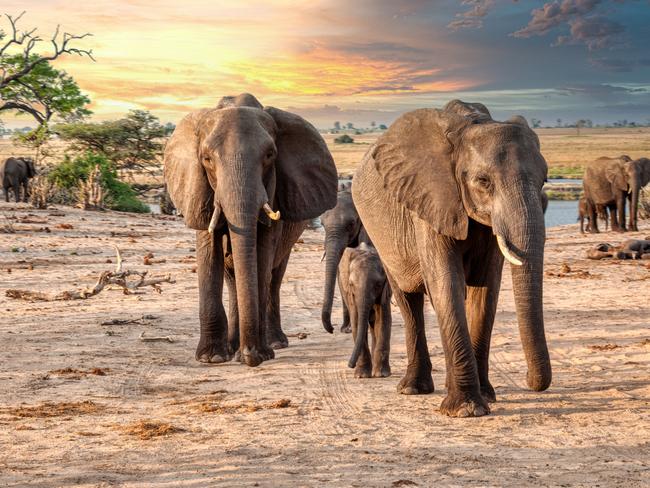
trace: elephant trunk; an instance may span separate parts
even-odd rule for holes
[[[331,233],[326,236],[325,252],[326,254],[326,263],[325,280],[324,295],[321,316],[323,327],[328,333],[333,333],[333,327],[331,321],[331,315],[335,286],[339,263],[346,247],[344,242],[342,242],[338,235]]]
[[[515,195],[510,195],[500,214],[496,220],[495,232],[515,253],[520,263],[513,263],[511,270],[515,303],[520,335],[528,367],[527,384],[532,390],[541,391],[549,387],[552,376],[550,360],[544,330],[543,303],[543,269],[545,234],[543,211],[538,198],[534,198],[538,192],[533,189],[524,189]]]
[[[369,321],[370,314],[370,310],[373,305],[372,300],[368,299],[368,294],[362,291],[362,298],[361,303],[357,303],[357,318],[357,327],[355,341],[353,351],[348,363],[348,368],[354,368],[362,351],[367,348],[367,341]]]

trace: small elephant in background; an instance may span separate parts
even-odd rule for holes
[[[16,202],[21,202],[21,193],[20,188],[23,188],[22,202],[27,202],[29,197],[29,179],[33,178],[36,174],[35,165],[33,159],[24,157],[10,157],[0,164],[0,180],[2,183],[5,195],[5,201],[9,203],[9,188],[13,190]]]
[[[377,250],[373,246],[362,242],[357,248],[346,248],[339,264],[339,285],[343,299],[350,313],[354,343],[354,349],[347,366],[355,369],[355,376],[359,378],[380,377],[390,376],[391,372],[389,362],[391,323],[391,289]],[[367,338],[369,325],[372,332],[372,352],[369,348]]]
[[[647,236],[645,239],[630,239],[625,241],[617,247],[607,243],[600,243],[587,252],[587,258],[597,260],[611,258],[622,260],[633,259],[650,259],[650,241]]]
[[[585,196],[581,196],[578,205],[578,219],[580,223],[580,231],[583,235],[586,232],[591,232],[592,226],[591,220],[592,218],[592,203]],[[608,231],[608,214],[607,207],[603,205],[596,205],[596,212],[593,213],[599,218],[605,221],[605,231]],[[583,225],[585,220],[587,221],[587,226]]]

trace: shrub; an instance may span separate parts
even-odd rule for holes
[[[105,156],[87,151],[84,155],[72,159],[69,155],[49,173],[48,178],[53,184],[60,188],[70,190],[79,190],[82,194],[91,174],[97,170],[99,175],[99,180],[103,190],[103,201],[107,208],[122,211],[131,212],[146,213],[150,211],[149,207],[138,199],[136,194],[130,185],[119,180],[113,163],[108,160]]]
[[[343,135],[338,137],[334,139],[334,142],[337,143],[342,144],[353,143],[354,141],[354,139],[348,135],[346,134]]]

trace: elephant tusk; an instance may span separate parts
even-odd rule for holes
[[[505,240],[501,235],[497,235],[497,242],[500,250],[504,256],[506,260],[512,264],[512,265],[519,266],[523,265],[523,262],[510,251]]]
[[[325,260],[326,255],[326,251],[325,250],[321,258],[320,262],[323,262],[324,258]]]
[[[221,209],[218,203],[215,200],[214,205],[214,211],[212,215],[211,219],[209,223],[208,230],[209,233],[213,233],[216,227],[219,217],[221,213]]]
[[[280,211],[274,212],[268,202],[263,205],[263,209],[268,217],[271,219],[276,221],[280,219]]]

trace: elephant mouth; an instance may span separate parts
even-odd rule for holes
[[[213,233],[216,228],[220,218],[222,211],[221,205],[219,203],[216,198],[213,203],[214,209],[208,228],[208,233]],[[262,209],[265,213],[271,220],[276,221],[280,220],[281,216],[280,210],[274,212],[268,201],[263,204]]]

